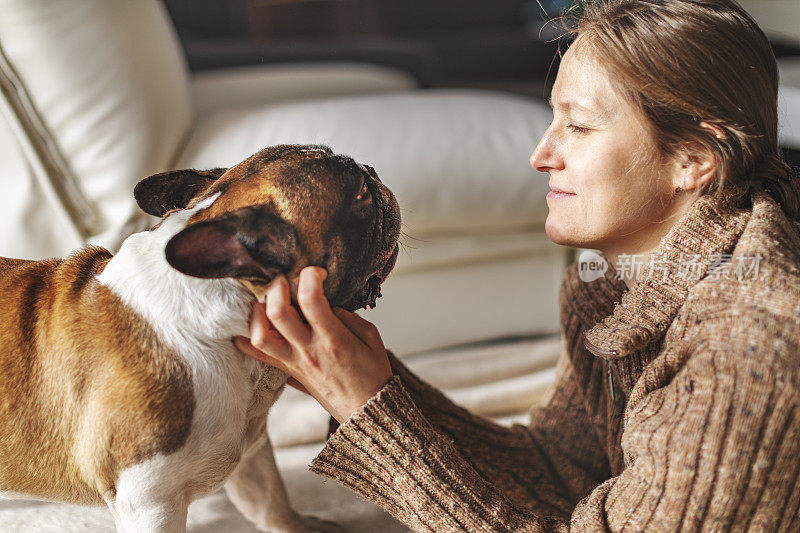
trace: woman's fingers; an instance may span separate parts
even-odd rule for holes
[[[344,420],[378,391],[391,377],[391,367],[380,337],[374,325],[354,314],[340,309],[332,310],[323,291],[323,282],[327,273],[317,267],[307,267],[300,272],[297,299],[300,309],[307,322],[303,321],[297,309],[292,307],[288,281],[283,277],[276,278],[267,289],[266,304],[255,305],[251,325],[251,339],[237,338],[234,342],[243,353],[280,369],[290,374],[289,384],[312,395],[330,413],[340,421]]]
[[[279,276],[273,280],[267,288],[266,297],[266,317],[272,325],[286,340],[295,345],[304,345],[309,342],[311,335],[309,328],[303,322],[295,308],[291,304],[290,290],[288,282],[284,276]]]
[[[344,332],[341,324],[332,311],[323,289],[323,282],[327,275],[326,271],[318,267],[307,267],[300,271],[297,299],[301,310],[314,331],[318,334],[333,336],[339,336]]]
[[[291,347],[280,332],[273,328],[266,316],[265,304],[260,302],[256,302],[251,313],[250,332],[250,341],[251,345],[264,351],[277,358],[285,359],[290,355]]]
[[[266,310],[265,303],[259,302],[257,301],[254,305],[251,314],[251,320],[249,328],[250,336],[251,340],[255,346],[260,345],[270,334],[275,332],[266,316]]]
[[[271,355],[252,345],[251,340],[244,337],[235,337],[233,341],[237,349],[247,355],[255,359],[263,362],[267,364],[278,368],[286,372],[288,372],[286,365],[281,359],[276,358]]]
[[[358,315],[341,308],[334,308],[333,312],[338,319],[354,334],[365,344],[374,350],[378,350],[384,347],[383,342],[376,326]]]
[[[251,339],[244,337],[235,337],[233,341],[238,350],[255,359],[263,362],[279,369],[285,372],[290,373],[283,360],[276,358],[256,347],[252,344]],[[287,384],[306,394],[310,394],[306,387],[294,377],[290,375],[287,380]],[[288,348],[288,343],[283,342]]]

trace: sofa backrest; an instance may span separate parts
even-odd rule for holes
[[[54,226],[44,227],[39,216],[28,228],[25,221],[13,220],[28,235],[4,236],[0,242],[0,256],[61,255],[82,242],[96,242],[115,249],[122,237],[150,222],[137,210],[131,190],[140,178],[168,168],[182,145],[193,120],[187,67],[178,41],[165,10],[158,0],[0,0],[0,86],[2,93],[3,129],[12,133],[17,141],[0,146],[0,185],[23,180],[37,181],[20,188],[35,196],[17,199],[32,209],[49,210]],[[8,226],[3,218],[24,216],[24,210],[6,210],[2,205],[10,200],[0,196],[0,225]],[[41,249],[30,242],[51,242],[55,234],[62,235],[60,249]],[[26,175],[20,175],[20,150],[25,163]]]

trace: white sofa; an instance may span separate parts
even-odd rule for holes
[[[403,72],[362,64],[284,65],[190,74],[168,16],[158,0],[0,0],[0,82],[3,114],[0,124],[0,224],[0,256],[35,258],[64,255],[87,241],[115,249],[124,237],[153,223],[136,206],[131,192],[138,179],[169,168],[229,166],[265,146],[282,143],[322,143],[374,166],[385,183],[396,192],[402,210],[405,247],[377,308],[364,314],[379,324],[387,345],[402,355],[460,343],[557,331],[556,294],[569,251],[550,243],[543,231],[547,177],[530,168],[527,157],[549,122],[550,110],[541,102],[508,94],[469,90],[422,90]]]

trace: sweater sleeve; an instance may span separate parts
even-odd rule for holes
[[[442,392],[422,380],[395,357],[390,355],[392,367],[413,403],[436,430],[445,435],[464,456],[483,476],[489,479],[507,495],[522,505],[536,507],[544,512],[558,516],[569,516],[570,511],[579,500],[610,474],[607,456],[584,407],[583,391],[568,355],[564,350],[559,358],[555,382],[541,406],[533,407],[529,413],[531,424],[527,426],[516,424],[510,427],[500,425],[487,418],[473,414],[449,400]],[[522,469],[539,471],[540,475],[534,480],[518,475]]]
[[[562,353],[555,384],[547,402],[531,412],[537,426],[502,426],[455,405],[438,390],[424,382],[390,354],[394,377],[384,388],[335,432],[312,465],[312,471],[334,478],[384,507],[401,520],[422,531],[475,530],[538,530],[533,524],[552,526],[567,521],[577,502],[609,475],[607,462],[584,410],[579,387],[568,357]],[[446,486],[463,494],[467,501],[438,500]],[[425,511],[407,504],[408,490],[419,495],[415,500]]]
[[[400,377],[395,375],[382,390],[340,427],[311,465],[313,471],[335,479],[378,504],[416,531],[565,531],[713,529],[726,530],[737,524],[784,527],[797,511],[798,476],[796,458],[800,452],[796,394],[791,383],[770,380],[764,368],[721,366],[714,361],[729,360],[707,350],[692,357],[667,386],[650,392],[634,391],[630,402],[635,403],[622,437],[627,463],[621,474],[601,482],[571,509],[556,509],[552,502],[566,500],[568,482],[548,456],[546,443],[538,441],[532,431],[526,448],[498,448],[480,463],[464,443],[425,415]],[[513,489],[510,494],[491,465],[516,465],[516,476],[528,491],[524,498]],[[476,421],[466,418],[459,427],[463,433],[471,432]],[[492,434],[481,421],[480,437]],[[496,431],[505,436],[522,431],[513,429]],[[576,450],[584,449],[580,437],[573,442]],[[562,418],[562,427],[571,427],[574,421]],[[550,491],[560,495],[553,500]]]

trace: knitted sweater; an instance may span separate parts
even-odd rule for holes
[[[764,192],[756,192],[738,208],[706,196],[697,200],[663,238],[654,253],[666,261],[647,265],[629,290],[612,266],[597,281],[581,281],[576,263],[570,266],[560,289],[560,314],[564,347],[554,385],[544,404],[531,409],[529,426],[502,427],[457,406],[390,356],[395,376],[332,435],[311,466],[312,471],[334,479],[381,506],[416,531],[537,531],[800,530],[800,230]],[[757,272],[735,277],[735,266],[758,259]],[[698,276],[686,275],[686,265],[690,258]]]

